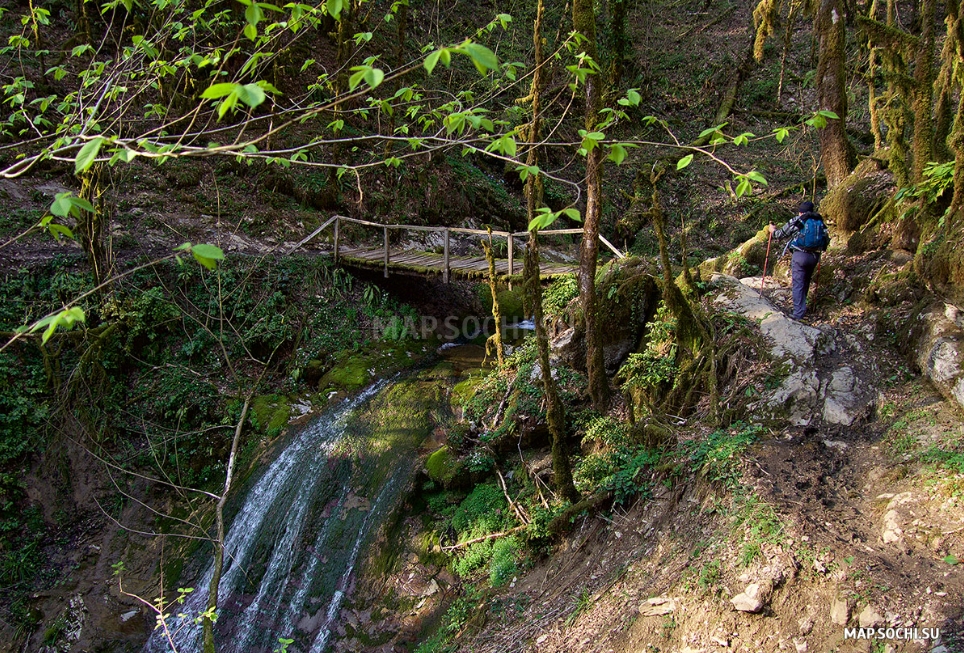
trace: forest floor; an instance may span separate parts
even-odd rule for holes
[[[885,307],[856,308],[850,295],[863,289],[853,279],[874,277],[909,264],[905,256],[874,253],[857,258],[831,252],[826,263],[833,269],[816,288],[807,324],[820,330],[827,352],[810,363],[821,379],[843,366],[853,368],[860,388],[873,394],[869,409],[848,427],[814,420],[809,424],[776,426],[741,455],[739,481],[730,485],[710,482],[697,468],[673,474],[654,470],[651,494],[608,513],[579,517],[564,540],[505,587],[476,594],[453,644],[465,652],[547,651],[584,653],[754,651],[838,652],[964,651],[964,475],[935,465],[934,448],[964,439],[960,407],[945,400],[911,369],[900,349],[896,326],[909,316],[910,299]],[[370,609],[347,614],[355,630],[377,639],[388,631],[395,633],[377,651],[402,651],[440,614],[460,584],[445,568],[421,559],[413,552],[392,578],[379,581],[380,593],[388,588],[418,603],[410,612],[373,617]],[[789,312],[789,297],[784,278],[766,291],[775,311]],[[733,599],[745,608],[748,594],[761,601],[756,613],[736,608]],[[356,650],[357,638],[340,641],[338,650]],[[884,629],[872,636],[867,629],[847,638],[845,628]],[[678,438],[698,438],[700,433],[683,426]],[[743,280],[758,289],[760,277]],[[419,529],[412,521],[409,536]]]

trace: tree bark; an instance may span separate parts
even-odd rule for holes
[[[935,4],[934,0],[921,0],[920,18],[921,22],[921,35],[915,60],[914,127],[914,144],[913,177],[915,184],[924,180],[924,168],[933,158],[934,124],[933,120],[934,74],[934,34]]]
[[[253,394],[253,390],[245,399],[240,417],[235,430],[228,462],[223,492],[216,506],[216,520],[217,538],[215,544],[214,568],[212,577],[208,590],[208,615],[217,608],[219,584],[223,568],[225,532],[223,511],[231,488],[235,463],[240,439]],[[203,653],[215,653],[216,649],[213,630],[214,622],[209,616],[205,616],[202,620],[203,639],[202,646]]]
[[[819,0],[815,21],[815,30],[819,43],[819,55],[816,80],[819,109],[834,111],[840,120],[828,120],[827,126],[819,131],[822,163],[829,187],[833,188],[847,177],[855,164],[855,151],[846,134],[847,99],[846,86],[845,20],[842,0]]]
[[[565,438],[565,408],[559,396],[557,387],[551,373],[549,344],[543,315],[537,230],[530,230],[524,259],[525,295],[534,323],[544,393],[546,401],[546,418],[552,444],[552,459],[554,484],[558,493],[564,499],[575,503],[580,496],[573,483],[569,453]],[[539,162],[538,142],[540,137],[541,113],[541,95],[543,84],[543,68],[545,64],[541,39],[541,26],[544,8],[543,1],[538,0],[533,30],[535,68],[532,81],[532,121],[528,130],[528,140],[533,144],[527,155],[526,164],[535,167]],[[542,202],[542,185],[540,175],[529,175],[526,185],[527,215],[530,223]]]
[[[597,410],[603,410],[609,405],[610,389],[604,366],[600,326],[598,322],[595,286],[601,213],[601,182],[603,163],[602,150],[597,145],[586,156],[586,204],[583,235],[580,251],[579,282],[580,298],[584,316],[589,391],[593,405]],[[573,0],[573,29],[586,38],[583,47],[585,53],[598,65],[594,8],[592,0]],[[584,87],[585,109],[585,129],[590,132],[595,130],[601,105],[602,79],[598,68],[597,73],[588,75]]]

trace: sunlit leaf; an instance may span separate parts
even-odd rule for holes
[[[105,139],[102,137],[97,137],[87,142],[80,150],[76,156],[75,161],[75,174],[86,172],[92,165],[96,159],[98,154]]]
[[[687,167],[692,162],[694,158],[694,154],[688,154],[677,161],[676,169],[681,170]]]

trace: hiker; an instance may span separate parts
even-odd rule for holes
[[[820,259],[821,252],[825,251],[829,243],[829,236],[821,216],[814,211],[814,203],[805,200],[799,207],[798,214],[778,230],[772,223],[768,225],[768,229],[778,240],[792,238],[785,248],[783,254],[788,249],[792,252],[791,263],[793,305],[792,319],[801,320],[806,312],[806,300],[811,281]]]

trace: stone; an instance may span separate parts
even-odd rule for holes
[[[877,628],[883,625],[884,621],[883,617],[869,604],[858,614],[858,623],[861,628]]]
[[[910,343],[916,361],[924,376],[930,379],[944,397],[964,407],[964,327],[962,327],[961,311],[955,306],[939,302],[919,314],[910,334]]]
[[[639,607],[640,614],[644,616],[659,616],[669,614],[675,611],[677,606],[674,599],[663,597],[655,597],[648,600]]]
[[[813,619],[809,617],[806,617],[799,620],[798,623],[800,630],[801,635],[807,635],[811,633],[813,629],[814,625]]]
[[[832,603],[830,613],[831,621],[835,624],[842,626],[846,626],[850,618],[850,606],[848,602],[839,598],[835,598]]]
[[[737,611],[756,613],[760,612],[764,607],[769,594],[768,586],[764,584],[752,583],[741,593],[732,598],[731,602]]]
[[[795,649],[797,653],[807,653],[808,649],[808,645],[806,640],[802,639],[794,638],[793,641]]]
[[[902,538],[903,534],[901,527],[900,514],[895,510],[891,509],[886,512],[883,518],[883,524],[881,534],[881,538],[884,544],[899,542]]]
[[[835,370],[826,388],[822,416],[824,421],[831,424],[850,426],[856,422],[869,416],[873,411],[873,407],[876,401],[876,393],[872,387],[867,387],[865,382],[858,384],[856,376],[852,368],[845,366]]]

